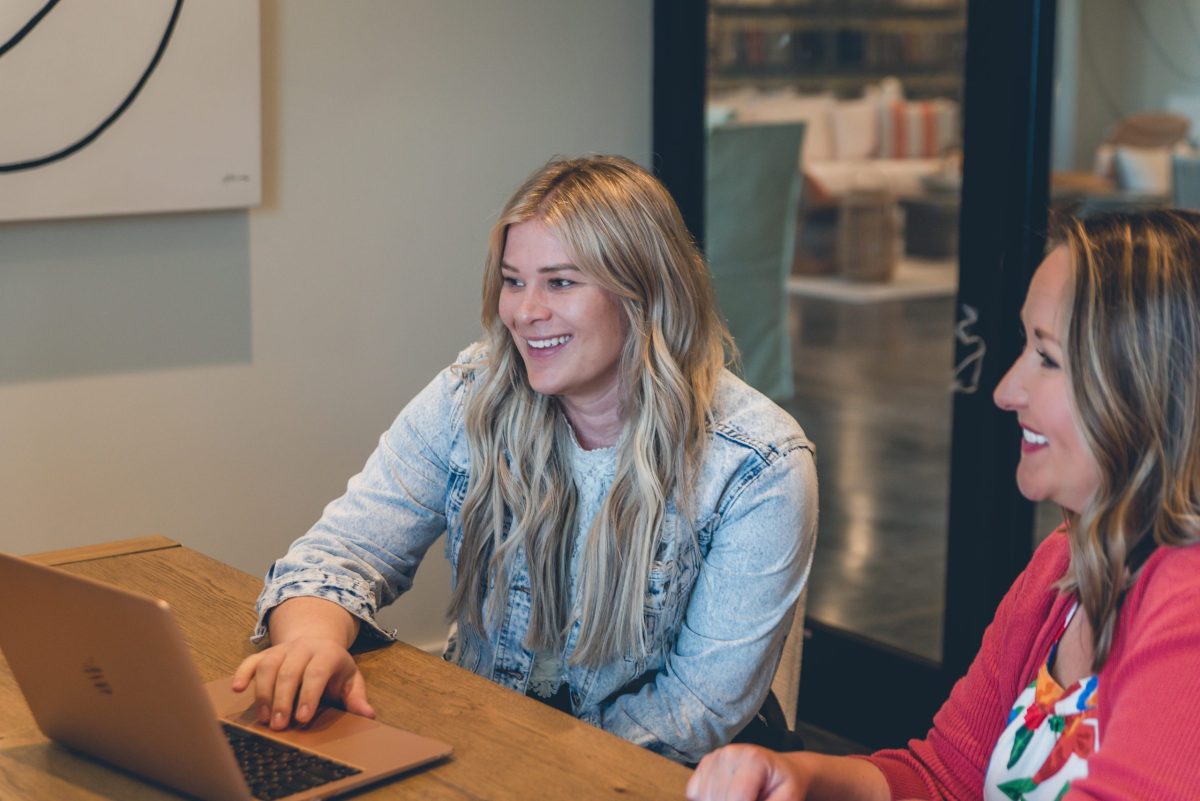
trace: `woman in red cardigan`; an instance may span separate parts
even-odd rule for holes
[[[1056,245],[1035,273],[1021,315],[1027,345],[994,392],[997,405],[1016,414],[1023,434],[1017,480],[1021,493],[1033,501],[1052,500],[1063,507],[1067,522],[1044,542],[1002,602],[970,669],[938,713],[927,738],[864,758],[798,753],[781,754],[750,746],[728,746],[703,759],[687,789],[692,801],[715,799],[960,799],[1009,800],[1152,799],[1166,801],[1200,798],[1200,417],[1200,215],[1174,210],[1063,221],[1054,239]]]

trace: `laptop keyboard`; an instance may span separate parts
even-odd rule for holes
[[[271,801],[359,773],[359,769],[315,755],[229,724],[221,723],[253,796],[264,801]]]

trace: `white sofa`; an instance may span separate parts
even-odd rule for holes
[[[889,78],[855,99],[838,99],[828,94],[804,95],[788,90],[763,91],[747,88],[709,98],[708,112],[710,125],[733,121],[744,123],[805,122],[808,129],[799,155],[806,183],[806,197],[832,201],[850,190],[888,189],[895,195],[920,195],[924,178],[943,169],[946,155],[958,148],[960,139],[958,104],[948,99],[906,101],[898,81]]]

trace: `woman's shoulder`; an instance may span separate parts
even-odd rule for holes
[[[460,351],[451,364],[445,370],[460,381],[467,382],[473,381],[490,363],[490,349],[484,341],[480,340],[472,343]]]
[[[446,400],[456,399],[460,402],[481,377],[489,364],[489,349],[483,341],[477,341],[462,349],[448,365],[442,368],[430,383],[430,388],[435,390]]]
[[[487,365],[487,348],[480,343],[474,343],[461,351],[451,363],[444,367],[409,401],[396,419],[393,428],[430,432],[436,431],[453,432],[462,427],[466,404],[472,387],[477,383],[480,373]]]
[[[1126,678],[1133,680],[1150,670],[1155,684],[1172,687],[1172,703],[1178,703],[1180,698],[1194,699],[1197,685],[1193,678],[1189,687],[1181,688],[1178,683],[1193,675],[1195,655],[1200,647],[1200,543],[1182,546],[1160,547],[1148,559],[1126,595],[1118,620],[1106,672],[1114,682]]]
[[[743,521],[755,527],[762,546],[769,542],[781,548],[794,548],[799,536],[811,547],[811,530],[815,525],[817,482],[814,447],[799,424],[782,408],[726,370],[718,382],[710,413],[709,440],[703,454],[694,494],[696,519],[703,544],[710,526],[722,527],[725,521]]]
[[[1157,572],[1182,578],[1186,577],[1200,586],[1200,541],[1192,544],[1157,548],[1145,562],[1145,572]]]
[[[784,409],[726,369],[719,377],[711,410],[711,429],[714,442],[723,443],[738,449],[747,449],[768,460],[777,455],[800,449],[812,451],[813,445],[798,422]]]
[[[1068,531],[1068,525],[1063,523],[1045,538],[1036,548],[1026,570],[1041,574],[1050,574],[1055,581],[1065,573],[1070,561],[1070,547]]]
[[[1200,612],[1200,542],[1188,545],[1157,548],[1147,560],[1129,592],[1127,602],[1132,605],[1148,607],[1152,613],[1161,605],[1177,605],[1189,598],[1197,606],[1193,611]],[[1200,623],[1200,613],[1196,622]]]
[[[1035,549],[1032,556],[1008,590],[1006,596],[1016,599],[1018,604],[1023,607],[1030,604],[1038,608],[1063,596],[1058,584],[1068,571],[1071,558],[1067,527],[1064,523],[1047,536]]]

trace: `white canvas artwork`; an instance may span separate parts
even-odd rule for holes
[[[257,0],[1,0],[0,5],[0,221],[248,207],[261,201],[261,153],[259,7]]]

